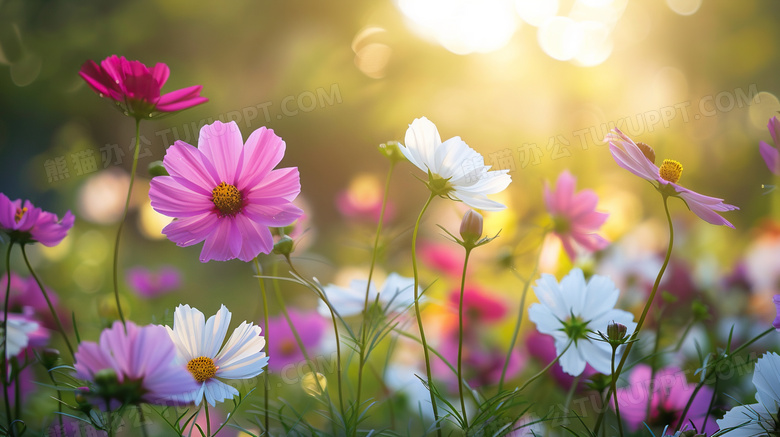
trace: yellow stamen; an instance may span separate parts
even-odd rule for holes
[[[675,183],[680,179],[683,169],[682,165],[677,161],[673,160],[665,159],[659,169],[660,177],[670,182]]]
[[[28,210],[28,207],[18,208],[15,214],[15,222],[17,222],[17,223],[22,219],[24,215]]]
[[[647,159],[654,163],[656,158],[654,150],[650,146],[645,143],[641,142],[637,143],[636,144],[642,152]]]
[[[187,369],[193,376],[197,382],[203,382],[215,376],[218,369],[211,358],[203,356],[196,358],[189,361],[187,365]]]
[[[222,182],[212,190],[212,201],[222,216],[233,216],[241,210],[243,205],[241,193],[235,186]]]

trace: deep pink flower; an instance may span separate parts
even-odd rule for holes
[[[685,202],[689,209],[706,222],[717,225],[724,225],[734,228],[732,224],[717,213],[727,211],[738,210],[739,208],[733,205],[723,203],[723,199],[705,196],[683,187],[676,183],[682,172],[682,166],[676,161],[666,159],[660,168],[654,164],[655,156],[651,148],[645,144],[641,143],[641,147],[616,128],[605,137],[609,142],[612,155],[619,166],[644,179],[656,183],[656,187],[662,194],[680,198]]]
[[[143,402],[164,405],[180,405],[185,393],[197,390],[199,386],[185,367],[175,363],[176,351],[174,343],[163,326],[151,325],[140,327],[128,321],[125,327],[118,321],[101,333],[99,342],[82,341],[75,355],[75,367],[78,378],[92,382],[96,386],[89,393],[107,402],[111,401],[111,408],[117,407],[119,403],[134,403]],[[115,373],[117,383],[100,383],[106,378],[102,375],[107,371]],[[97,404],[103,408],[105,404]]]
[[[95,92],[101,96],[114,100],[124,113],[138,119],[151,118],[160,113],[180,111],[209,101],[199,95],[202,85],[193,86],[161,95],[161,89],[169,77],[170,72],[167,64],[159,63],[149,70],[142,62],[129,60],[113,55],[102,61],[100,65],[91,60],[83,64],[79,74]]]
[[[700,389],[693,401],[683,421],[680,417],[695,389],[694,385],[688,384],[684,372],[674,367],[669,367],[658,370],[653,380],[651,367],[642,363],[635,367],[629,378],[629,386],[616,389],[621,415],[631,430],[644,429],[643,423],[660,426],[668,425],[673,429],[679,424],[690,424],[691,420],[699,432],[704,432],[708,435],[718,430],[715,417],[710,414],[706,424],[703,423],[711,402],[713,392],[711,388],[705,385]],[[649,392],[653,393],[650,408],[650,418],[647,417]],[[610,403],[614,406],[614,401]]]
[[[54,330],[58,329],[56,323],[43,294],[33,276],[23,278],[12,272],[11,273],[9,304],[9,311],[16,313],[23,313],[41,323],[43,327]],[[70,326],[70,317],[59,304],[59,299],[56,293],[50,287],[45,287],[47,293],[52,305],[66,328]],[[7,284],[8,278],[7,274],[0,278],[0,284],[4,289]],[[0,296],[5,296],[3,291]]]
[[[780,295],[774,295],[773,298],[773,303],[775,304],[776,308],[776,316],[773,322],[773,326],[779,331],[780,331]]]
[[[55,246],[63,240],[74,223],[75,218],[70,211],[66,212],[61,221],[55,214],[44,211],[34,206],[29,200],[25,200],[23,204],[21,199],[12,201],[4,194],[0,192],[0,230],[9,234],[12,240],[23,244],[38,242],[49,247]]]
[[[768,128],[774,143],[774,147],[763,141],[760,141],[759,150],[767,166],[772,173],[776,175],[780,175],[780,152],[778,149],[780,146],[780,122],[776,117],[772,117],[769,121]]]
[[[488,292],[476,287],[469,287],[464,289],[463,303],[464,323],[464,329],[472,325],[480,326],[501,320],[505,315],[507,310],[506,305],[503,301],[494,297]],[[457,314],[459,305],[460,293],[460,288],[450,293],[449,300],[454,313]]]
[[[218,121],[201,129],[198,148],[178,140],[168,149],[163,163],[170,176],[159,176],[152,179],[149,195],[152,206],[157,212],[177,219],[163,229],[163,233],[179,246],[189,246],[205,241],[199,261],[239,259],[249,262],[260,253],[270,253],[273,247],[273,238],[269,227],[282,227],[292,224],[303,212],[292,203],[300,191],[299,173],[297,168],[272,169],[282,160],[285,150],[285,141],[264,127],[254,131],[244,144],[240,131],[235,122],[225,124]]]
[[[269,370],[273,372],[282,372],[284,378],[286,367],[304,361],[304,356],[287,321],[282,314],[278,316],[269,318],[269,324],[267,338],[269,338],[268,347],[268,354],[269,358],[268,365]],[[315,311],[302,312],[292,309],[289,312],[290,320],[295,327],[306,350],[310,352],[320,344],[327,325],[326,320]]]
[[[128,270],[127,275],[127,281],[129,286],[140,296],[147,298],[155,297],[175,290],[179,288],[181,284],[181,275],[179,271],[172,267],[163,267],[156,273],[142,267],[136,267]]]
[[[463,269],[465,254],[463,250],[452,250],[451,244],[444,244],[429,242],[424,242],[418,251],[422,264],[446,274],[454,278],[460,278]],[[468,272],[472,271],[469,265]]]
[[[562,244],[570,259],[574,260],[577,253],[577,247],[592,252],[604,249],[610,243],[602,237],[596,233],[608,218],[608,214],[595,211],[599,197],[591,190],[587,189],[576,192],[576,178],[570,174],[566,169],[559,175],[556,185],[552,191],[547,183],[544,188],[544,199],[547,210],[552,216],[554,223],[554,232],[561,240]]]

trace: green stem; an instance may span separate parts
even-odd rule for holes
[[[664,261],[655,281],[649,298],[642,312],[636,328],[629,339],[616,371],[615,379],[618,379],[623,367],[643,325],[657,292],[664,273],[670,261],[674,240],[674,233],[673,224],[668,206],[668,196],[663,195],[663,202],[669,227],[669,243]],[[594,433],[597,433],[603,421],[605,410],[599,416],[595,426]]]
[[[361,323],[361,337],[357,389],[355,406],[356,410],[360,408],[360,403],[362,390],[363,372],[366,359],[365,347],[367,332],[366,320],[368,312],[370,287],[376,262],[378,251],[379,241],[382,229],[392,174],[396,162],[391,160],[390,167],[386,179],[380,213],[379,219],[375,236],[371,260],[365,294],[363,317]],[[357,426],[355,426],[353,435],[357,435]]]
[[[2,323],[3,334],[2,369],[2,375],[3,379],[2,384],[3,394],[7,420],[8,424],[8,430],[13,436],[15,433],[13,423],[13,419],[10,407],[10,401],[8,393],[9,376],[8,369],[7,336],[7,327],[10,292],[11,275],[10,268],[10,254],[14,243],[9,243],[6,255],[6,264],[7,284],[4,302],[4,315]]]
[[[462,413],[463,417],[464,429],[468,430],[468,421],[463,392],[462,358],[463,340],[463,308],[465,285],[466,275],[468,262],[472,248],[466,246],[466,250],[462,275],[460,291],[459,306],[459,320],[458,343],[457,371],[459,395]]]
[[[144,414],[142,408],[140,404],[136,406],[139,416],[139,418],[140,426],[143,437],[148,437],[148,432],[146,426]]]
[[[210,418],[209,413],[208,402],[204,402],[204,406],[206,421],[206,425],[207,431],[206,433],[207,437],[211,437],[211,431]]]
[[[56,389],[57,395],[58,414],[58,420],[62,435],[65,435],[65,431],[63,418],[62,411],[62,396],[61,392],[58,388]],[[53,370],[47,369],[47,372],[51,380],[55,387],[59,387],[55,378]]]
[[[419,214],[414,227],[412,239],[412,248],[411,252],[414,281],[414,305],[416,317],[425,359],[427,382],[438,436],[442,437],[442,431],[439,423],[438,410],[434,392],[430,359],[422,321],[419,300],[419,278],[416,253],[416,245],[417,237],[421,221],[424,214],[435,196],[435,194],[431,193]]]
[[[531,383],[540,377],[544,374],[556,363],[557,363],[561,356],[566,353],[566,352],[572,344],[573,342],[571,339],[560,354],[544,368],[539,372],[533,376],[520,387],[517,391],[521,391],[527,387]]]
[[[612,348],[611,365],[612,378],[611,379],[611,390],[613,394],[614,399],[616,416],[620,437],[623,437],[623,431],[619,408],[618,398],[616,390],[616,385],[617,379],[615,371],[615,360],[617,347],[613,346]],[[653,390],[653,380],[651,378],[650,394]],[[650,402],[650,398],[648,398],[648,405]],[[649,413],[647,416],[649,421]]]
[[[140,147],[140,126],[141,118],[136,119],[136,139],[132,166],[130,176],[130,180],[124,209],[121,220],[118,227],[115,242],[113,261],[113,284],[114,292],[118,314],[123,325],[126,330],[126,321],[121,306],[118,287],[118,262],[119,248],[122,231],[128,213],[137,166]]]
[[[22,420],[21,406],[20,381],[19,377],[20,375],[20,370],[17,357],[12,357],[11,360],[12,375],[15,380],[14,389],[14,398],[15,402],[14,406],[15,412],[14,411],[15,416],[18,420]]]
[[[258,279],[260,288],[263,307],[263,318],[264,326],[263,331],[265,338],[264,351],[267,357],[269,353],[269,336],[268,334],[269,318],[268,314],[269,310],[267,298],[267,294],[264,280],[261,276],[263,271],[261,266],[257,257],[255,257],[254,262],[258,275]],[[264,419],[265,433],[268,434],[270,432],[269,427],[269,410],[268,410],[270,386],[268,369],[264,374]]]
[[[654,384],[657,371],[657,358],[661,334],[661,322],[665,305],[657,315],[656,320],[656,328],[653,351],[650,357],[651,376],[650,381],[651,386],[648,392],[648,399],[645,417],[649,419],[651,416],[651,408],[654,391],[652,384]]]
[[[566,396],[564,406],[564,411],[569,412],[570,406],[572,400],[575,392],[579,384],[582,374],[580,374],[573,379],[569,389]]]
[[[30,263],[26,254],[26,250],[24,245],[21,245],[22,254],[27,267],[40,289],[45,299],[49,309],[62,336],[70,353],[73,360],[75,361],[75,356],[73,348],[66,334],[65,330],[61,321],[51,302],[51,301],[43,285],[34,271]]]

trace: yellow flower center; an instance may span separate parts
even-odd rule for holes
[[[203,382],[215,376],[218,369],[211,358],[203,356],[196,358],[189,361],[187,365],[187,370],[192,374],[196,381]]]
[[[655,163],[655,159],[656,159],[654,150],[650,146],[645,143],[641,142],[637,143],[636,144],[642,152],[647,159],[654,163]]]
[[[659,169],[660,177],[670,182],[675,183],[680,179],[683,169],[682,165],[677,161],[673,160],[665,159]]]
[[[233,216],[239,212],[243,205],[241,193],[235,186],[222,182],[212,190],[212,201],[217,209],[219,210],[221,216]]]
[[[22,208],[18,208],[15,214],[15,222],[17,223],[22,219],[24,215],[28,210],[27,206]]]

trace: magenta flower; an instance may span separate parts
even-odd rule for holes
[[[558,354],[556,351],[554,338],[548,335],[543,334],[536,330],[530,330],[525,339],[525,346],[528,354],[532,356],[538,360],[540,365],[544,367],[557,358]],[[562,389],[569,389],[574,381],[575,377],[563,371],[559,362],[556,362],[548,372]],[[580,377],[580,381],[577,387],[578,390],[585,388],[585,381],[598,372],[589,364],[586,364],[585,368]]]
[[[470,326],[482,326],[487,323],[494,323],[502,319],[505,315],[507,310],[506,305],[503,301],[494,297],[488,292],[482,289],[475,287],[468,287],[464,289],[463,303],[464,321],[464,329]],[[449,300],[454,312],[457,313],[460,299],[460,289],[456,289],[450,293]]]
[[[142,267],[136,267],[128,270],[127,275],[127,280],[128,284],[140,297],[151,298],[176,290],[181,286],[181,275],[179,271],[172,267],[163,267],[156,273]]]
[[[678,424],[694,424],[699,432],[704,432],[708,435],[718,430],[715,418],[711,413],[705,425],[704,421],[709,408],[713,393],[712,389],[705,385],[700,389],[690,406],[686,418],[680,417],[695,389],[693,385],[688,384],[684,372],[674,367],[669,367],[658,370],[653,380],[650,366],[643,364],[638,364],[631,374],[628,386],[616,389],[621,415],[631,430],[644,429],[643,423],[660,426],[668,425],[672,428],[676,428]],[[650,417],[647,418],[649,391],[652,390],[652,399],[650,407]]]
[[[576,192],[576,178],[570,174],[566,169],[559,175],[554,191],[550,189],[547,183],[544,188],[544,199],[546,207],[554,222],[553,232],[559,237],[564,248],[570,259],[575,259],[578,247],[591,253],[603,249],[610,243],[602,237],[596,233],[608,218],[608,214],[595,211],[598,200],[598,196],[591,190],[587,189]]]
[[[35,207],[29,200],[25,200],[23,205],[21,199],[12,201],[4,194],[0,192],[0,230],[8,234],[12,241],[24,244],[38,242],[49,247],[55,246],[63,240],[74,223],[75,217],[68,210],[61,220],[54,214]]]
[[[273,238],[269,227],[282,227],[292,224],[303,212],[292,203],[300,191],[299,173],[297,168],[272,169],[282,160],[285,150],[285,141],[264,127],[254,131],[244,144],[238,127],[234,121],[227,124],[217,121],[201,129],[198,148],[178,140],[169,148],[164,159],[164,165],[171,176],[159,176],[152,179],[149,193],[152,207],[161,214],[176,218],[162,230],[170,240],[183,247],[205,242],[200,255],[200,261],[238,259],[249,262],[260,253],[270,253],[273,247]]]
[[[773,326],[779,331],[780,331],[780,295],[774,295],[773,298],[773,303],[775,304],[776,308],[776,316],[773,322]]]
[[[777,147],[780,147],[780,140],[778,136],[780,133],[780,122],[776,117],[772,117],[769,121],[768,128],[774,143],[774,147],[763,141],[760,142],[759,146],[759,150],[769,170],[774,174],[780,176],[780,152]]]
[[[158,63],[151,69],[147,68],[144,64],[138,61],[132,61],[113,55],[102,61],[100,65],[90,60],[83,64],[79,74],[95,92],[101,96],[115,101],[118,107],[122,109],[124,113],[138,119],[152,118],[160,113],[173,112],[189,108],[209,101],[199,95],[202,85],[193,86],[161,95],[161,89],[169,77],[170,71],[166,64]]]
[[[163,405],[177,405],[184,402],[183,394],[198,390],[198,385],[184,366],[175,364],[176,350],[173,342],[164,327],[153,325],[139,327],[128,321],[125,327],[118,321],[102,332],[98,343],[82,341],[75,355],[75,367],[78,378],[92,382],[94,387],[89,394],[104,401],[99,407],[109,406],[113,409],[122,404],[132,404],[142,402]]]
[[[11,272],[9,304],[8,307],[10,312],[17,313],[23,313],[36,321],[40,322],[43,327],[53,330],[58,329],[55,320],[37,283],[32,276],[23,278],[12,272]],[[69,327],[70,317],[63,317],[67,314],[59,303],[59,299],[56,293],[48,287],[44,287],[48,296],[59,317],[67,327]],[[0,283],[4,288],[7,283],[8,279],[7,274],[0,278]],[[0,293],[3,297],[5,293]]]
[[[667,159],[663,163],[660,168],[655,165],[655,153],[649,146],[643,143],[636,143],[616,128],[605,137],[610,142],[610,150],[618,165],[636,175],[658,185],[655,188],[665,196],[679,197],[685,202],[689,209],[706,222],[717,225],[724,225],[734,228],[732,224],[717,213],[727,211],[738,210],[739,208],[733,205],[723,203],[723,199],[705,196],[683,187],[677,184],[683,169],[679,162]]]
[[[268,365],[269,370],[273,372],[282,372],[283,378],[288,367],[304,361],[305,358],[297,343],[293,333],[287,321],[282,314],[278,316],[269,318],[269,324],[267,337],[270,339],[268,343],[268,354],[269,358]],[[326,320],[315,311],[302,312],[293,309],[289,311],[290,320],[295,327],[306,350],[311,351],[320,344],[327,325]]]

